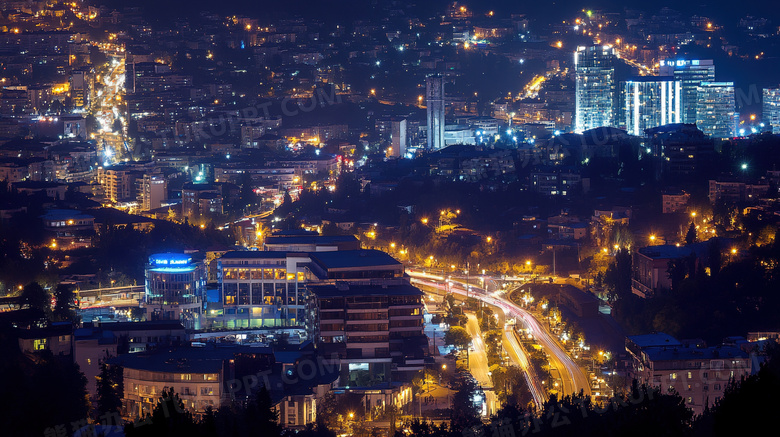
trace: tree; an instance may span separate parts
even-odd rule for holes
[[[671,283],[671,289],[677,291],[681,283],[686,277],[686,263],[684,259],[673,259],[668,261],[667,273]]]
[[[626,249],[621,249],[616,253],[614,263],[608,267],[604,277],[604,284],[608,292],[609,298],[613,301],[631,294],[631,278],[632,262],[630,252]]]
[[[56,288],[54,293],[55,299],[55,307],[53,313],[53,319],[56,321],[67,321],[75,324],[78,320],[78,316],[75,310],[75,299],[74,294],[70,286],[66,284],[59,284]]]
[[[130,311],[130,318],[134,321],[142,321],[145,316],[146,312],[144,308],[137,307],[133,307]]]
[[[452,346],[460,350],[467,348],[471,342],[471,337],[468,333],[465,328],[458,326],[453,326],[445,333],[444,338],[444,344]]]
[[[708,253],[708,262],[710,269],[710,273],[713,277],[717,275],[720,271],[722,263],[722,257],[720,241],[718,238],[714,238],[709,240]]]
[[[451,293],[447,293],[444,297],[442,303],[443,309],[447,312],[449,317],[453,317],[453,312],[456,305],[456,301],[454,295]]]
[[[410,431],[410,435],[417,437],[450,437],[450,432],[446,423],[442,423],[438,426],[432,422],[422,421],[418,419],[415,419],[405,422],[405,423],[402,429],[407,429]],[[404,433],[402,430],[396,430],[394,437],[408,437],[409,434]]]
[[[696,228],[694,222],[691,222],[685,237],[686,244],[691,244],[697,241],[697,233]]]
[[[771,428],[777,408],[777,394],[780,389],[780,351],[777,344],[767,343],[767,361],[762,364],[758,372],[740,380],[730,380],[722,397],[695,422],[693,427],[695,436],[708,436],[751,435],[760,434]],[[751,420],[739,420],[748,416]]]
[[[123,383],[123,373],[121,367],[114,365],[109,365],[106,361],[110,358],[110,354],[106,354],[105,358],[100,361],[100,373],[96,378],[97,407],[95,414],[97,420],[102,416],[113,413],[120,413],[122,406],[122,398],[124,390]]]
[[[15,436],[48,435],[46,431],[63,424],[80,423],[86,424],[89,411],[87,400],[86,378],[76,364],[55,356],[48,350],[36,352],[34,360],[22,356],[17,344],[15,350],[2,350],[8,354],[0,357],[0,369],[3,369],[3,377],[0,381],[0,392],[5,395],[0,397],[0,418],[3,424],[2,436]]]
[[[37,282],[33,282],[25,286],[21,294],[21,300],[23,305],[27,305],[28,308],[41,311],[48,316],[51,312],[51,299],[49,293],[44,290]]]
[[[262,386],[258,391],[254,402],[249,405],[247,409],[252,425],[256,425],[254,429],[263,430],[263,436],[280,436],[282,430],[278,422],[278,413],[274,408],[270,393],[266,387]]]
[[[461,378],[459,382],[457,391],[453,396],[451,414],[451,430],[454,432],[460,432],[467,428],[481,423],[479,416],[480,414],[480,408],[477,402],[475,402],[475,397],[478,388],[475,382],[470,378]]]
[[[137,427],[133,424],[128,424],[125,429],[125,435],[129,437],[147,436],[154,437],[159,437],[175,435],[196,435],[198,430],[197,424],[191,413],[185,408],[182,401],[172,388],[163,391],[151,414],[145,418],[146,425]]]

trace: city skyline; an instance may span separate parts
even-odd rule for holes
[[[443,1],[165,2],[99,0],[3,1],[0,16],[0,353],[3,436],[193,435],[452,437],[568,433],[697,437],[766,431],[780,377],[780,99],[780,14],[767,3],[662,4],[601,2],[592,4]]]

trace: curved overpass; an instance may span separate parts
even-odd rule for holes
[[[411,276],[412,282],[434,287],[462,295],[476,298],[488,304],[501,308],[507,317],[514,318],[518,322],[522,322],[545,350],[549,358],[551,367],[559,371],[562,385],[561,389],[562,395],[569,395],[582,390],[586,396],[591,394],[590,386],[587,376],[566,351],[555,336],[551,333],[529,312],[508,300],[494,294],[489,294],[479,287],[468,286],[457,280],[448,280],[441,276],[433,275],[407,268],[407,273]],[[526,359],[524,367],[522,354],[515,353],[521,351],[512,346],[510,338],[510,351],[514,351],[519,364],[525,369],[528,363]],[[540,381],[533,381],[530,386],[535,398],[537,389],[540,385]]]

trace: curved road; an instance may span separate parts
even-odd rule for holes
[[[474,297],[494,306],[500,307],[509,318],[513,318],[524,325],[544,348],[550,360],[551,367],[559,370],[562,384],[561,390],[564,396],[583,391],[586,396],[591,394],[590,386],[587,376],[568,354],[556,338],[546,329],[527,311],[519,307],[510,301],[499,296],[495,293],[487,293],[479,287],[469,286],[467,292],[465,284],[458,281],[448,280],[440,276],[432,275],[410,269],[407,269],[407,273],[412,277],[413,282],[444,289],[454,293]]]
[[[507,326],[504,330],[503,343],[504,341],[504,348],[511,360],[519,366],[522,370],[531,394],[538,409],[542,408],[544,403],[547,399],[546,393],[540,380],[531,376],[533,371],[526,355],[521,346],[513,327]]]

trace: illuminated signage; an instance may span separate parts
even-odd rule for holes
[[[155,264],[160,265],[186,265],[189,261],[185,259],[157,259],[156,261],[155,259]]]
[[[163,255],[158,255],[150,257],[150,264],[157,266],[169,266],[173,267],[180,266],[185,266],[191,263],[191,258],[184,255],[174,254],[165,254]]]

